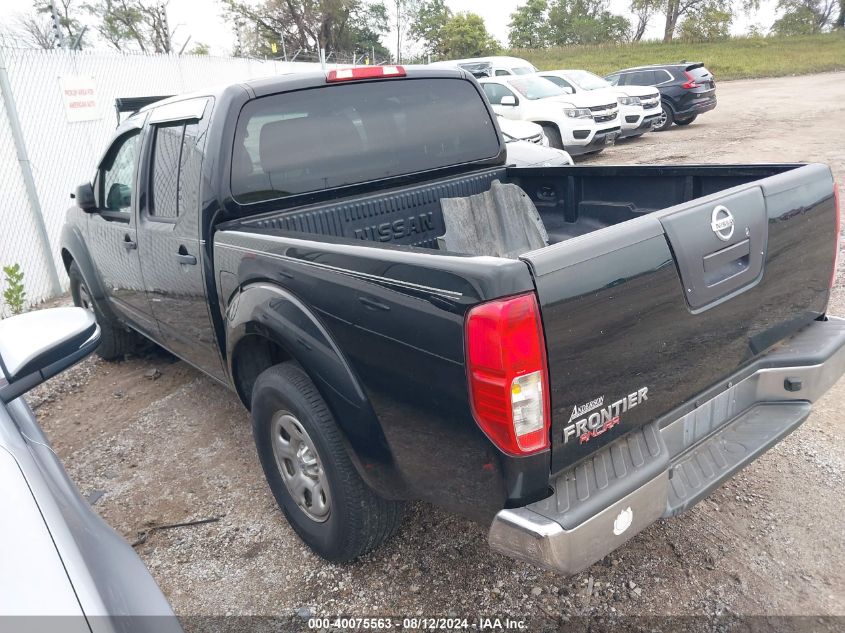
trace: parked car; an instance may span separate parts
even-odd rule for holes
[[[590,93],[597,96],[612,93],[619,103],[621,131],[618,138],[631,138],[638,137],[651,130],[659,121],[661,110],[660,92],[654,86],[614,86],[604,79],[590,72],[583,70],[556,70],[554,71],[541,71],[539,75],[573,94]]]
[[[437,62],[430,63],[428,67],[443,68],[460,68],[469,72],[478,78],[485,77],[521,75],[531,74],[537,72],[536,66],[521,58],[502,56],[489,56],[487,57],[471,58]]]
[[[601,152],[608,144],[613,144],[621,129],[618,113],[619,108],[615,95],[570,94],[546,79],[535,75],[512,77],[499,77],[480,79],[480,83],[495,112],[506,119],[528,121],[541,125],[552,147],[565,150],[572,155]]]
[[[62,232],[61,247],[75,302],[92,305],[103,332],[102,356],[119,359],[140,332],[234,390],[251,413],[254,440],[269,486],[293,528],[312,549],[330,561],[350,560],[378,546],[395,532],[406,500],[421,499],[489,525],[489,544],[500,552],[569,574],[587,567],[657,520],[688,509],[804,422],[812,405],[845,371],[845,322],[826,317],[838,244],[838,216],[831,170],[820,164],[590,166],[531,169],[507,167],[505,144],[480,85],[464,71],[387,66],[271,77],[161,101],[123,122],[89,181],[80,186]]]
[[[92,312],[70,307],[36,311],[0,320],[0,499],[3,507],[0,534],[0,616],[75,616],[61,619],[60,630],[141,632],[182,631],[169,605],[135,551],[95,513],[70,480],[22,395],[87,356],[98,346],[100,332]],[[54,630],[59,620],[30,618],[17,624],[25,630]]]
[[[550,147],[548,139],[539,125],[526,121],[511,120],[497,115],[497,121],[507,146],[507,164],[519,167],[544,167],[572,165],[574,161],[566,151]]]
[[[654,129],[659,131],[666,130],[674,123],[681,126],[690,124],[700,115],[715,108],[717,103],[715,92],[715,79],[702,63],[683,62],[676,64],[659,64],[621,70],[606,76],[607,81],[617,87],[638,86],[656,86],[660,91],[663,110]]]

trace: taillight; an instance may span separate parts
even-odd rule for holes
[[[406,72],[403,66],[362,66],[350,68],[330,70],[327,74],[326,81],[330,83],[355,80],[368,79],[400,77],[406,76]]]
[[[834,194],[835,229],[836,230],[835,249],[833,268],[830,283],[830,289],[834,288],[838,266],[841,244],[841,214],[839,189],[835,181],[833,186]]]
[[[534,292],[481,304],[471,309],[466,319],[466,349],[468,380],[474,417],[479,426],[500,449],[511,454],[530,454],[549,447],[550,408],[549,403],[549,385],[545,344],[538,303]]]
[[[687,89],[692,89],[698,87],[695,79],[688,71],[684,71],[684,74],[688,80],[686,83],[682,84],[682,88]]]

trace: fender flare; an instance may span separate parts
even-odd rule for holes
[[[83,235],[79,227],[68,218],[62,228],[60,236],[60,248],[63,261],[67,272],[71,264],[66,259],[66,252],[72,261],[76,263],[89,290],[99,309],[114,317],[107,295],[102,285]]]
[[[392,454],[373,408],[354,371],[324,325],[301,300],[281,287],[265,282],[257,282],[244,287],[234,295],[227,311],[226,326],[226,344],[229,374],[235,384],[235,353],[239,342],[248,335],[260,335],[276,343],[304,368],[327,404],[346,439],[354,463],[365,479],[376,473],[367,472],[377,465],[389,465],[393,463]],[[238,393],[243,401],[246,394]]]

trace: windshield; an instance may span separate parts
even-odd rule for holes
[[[522,75],[531,74],[537,71],[535,68],[528,66],[517,67],[511,68],[512,73],[515,75]]]
[[[534,76],[513,79],[508,82],[510,86],[516,89],[521,95],[530,100],[534,100],[557,96],[566,95],[567,93],[553,83],[543,78]]]
[[[577,70],[575,71],[567,72],[565,77],[585,91],[607,88],[612,86],[608,81],[590,72],[581,70]]]

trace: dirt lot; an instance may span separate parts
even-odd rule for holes
[[[507,614],[532,617],[532,630],[557,626],[572,616],[625,614],[717,616],[723,614],[845,615],[845,546],[842,523],[845,500],[845,379],[835,386],[801,429],[688,513],[675,520],[658,522],[624,547],[576,577],[564,578],[489,552],[484,528],[426,505],[413,504],[397,537],[382,549],[351,565],[329,565],[308,551],[285,522],[265,485],[253,447],[247,416],[233,394],[164,353],[113,364],[90,359],[29,396],[51,440],[76,483],[102,516],[132,543],[150,526],[220,518],[204,525],[152,531],[137,549],[179,614],[241,614],[454,615]],[[612,148],[590,162],[608,163],[822,161],[832,165],[840,184],[845,181],[845,74],[725,83],[718,85],[719,107],[686,128],[675,128]],[[845,315],[845,289],[841,270],[834,311]]]

